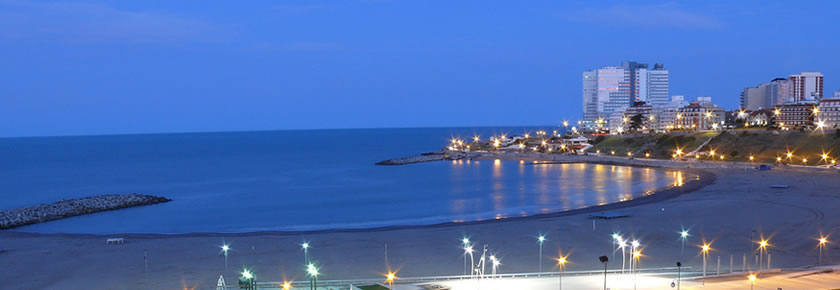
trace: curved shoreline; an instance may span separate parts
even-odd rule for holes
[[[177,233],[172,234],[152,233],[122,233],[100,234],[68,233],[41,233],[6,230],[11,234],[23,236],[93,237],[117,236],[136,238],[173,237],[242,237],[266,235],[274,235],[281,236],[340,233],[376,232],[402,230],[457,227],[494,223],[501,223],[545,219],[626,208],[667,200],[688,193],[695,191],[707,185],[714,183],[717,177],[713,172],[691,168],[677,168],[665,166],[657,166],[634,164],[628,164],[619,160],[608,162],[592,160],[588,161],[574,161],[570,160],[561,163],[575,163],[596,164],[645,168],[677,169],[687,171],[694,174],[696,178],[689,180],[685,180],[682,186],[671,186],[654,190],[652,194],[639,196],[630,200],[567,210],[544,213],[540,213],[524,216],[515,216],[498,219],[492,219],[457,222],[452,221],[440,223],[409,225],[397,225],[363,228],[329,229],[293,231],[259,231],[226,233],[212,232]],[[501,159],[506,160],[525,160],[520,157],[506,156],[510,158],[488,158],[483,160]],[[546,160],[541,158],[529,159],[535,161],[548,161],[553,163],[560,160]]]

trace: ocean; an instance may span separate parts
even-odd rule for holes
[[[539,128],[437,128],[308,130],[15,138],[0,138],[0,209],[21,207],[92,195],[120,193],[139,193],[165,196],[174,200],[168,203],[99,213],[17,228],[16,231],[47,233],[168,233],[283,231],[365,228],[399,225],[419,225],[492,219],[547,213],[621,201],[673,184],[679,176],[676,172],[659,169],[577,164],[523,164],[517,161],[447,161],[398,166],[378,166],[373,163],[387,159],[440,150],[452,136],[468,138],[477,133],[484,139],[498,133],[519,134]]]

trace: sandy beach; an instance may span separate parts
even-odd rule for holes
[[[686,244],[683,264],[699,271],[702,261],[697,245],[704,241],[712,243],[709,266],[710,272],[716,271],[719,256],[722,271],[728,271],[731,255],[736,269],[740,270],[743,256],[747,255],[748,267],[753,267],[754,238],[769,237],[773,268],[791,268],[817,264],[818,255],[817,237],[838,231],[840,195],[840,180],[837,173],[777,168],[770,171],[757,171],[740,168],[700,169],[713,182],[670,198],[661,198],[611,207],[607,210],[628,214],[630,218],[596,221],[594,230],[589,213],[607,209],[592,209],[568,213],[476,223],[357,231],[330,231],[310,233],[270,233],[175,235],[47,235],[5,231],[0,232],[0,277],[9,289],[160,289],[213,287],[219,275],[225,272],[224,258],[219,248],[223,240],[231,244],[227,281],[232,284],[243,267],[253,269],[259,281],[304,280],[303,266],[304,256],[299,244],[305,239],[311,243],[310,257],[321,266],[322,279],[380,278],[390,267],[398,271],[398,276],[458,275],[464,272],[463,252],[460,247],[460,239],[467,235],[480,247],[486,244],[502,261],[499,273],[536,272],[539,260],[537,234],[546,234],[543,270],[552,269],[554,257],[561,251],[570,255],[567,270],[594,270],[602,267],[597,258],[604,254],[613,259],[611,234],[617,232],[628,238],[637,238],[644,248],[640,267],[670,267],[681,257],[678,233],[684,227],[692,233]],[[835,262],[838,248],[834,243],[823,254],[823,264]],[[128,243],[121,245],[105,245],[107,237],[124,237]],[[770,184],[789,184],[789,189],[771,189]],[[610,263],[610,269],[621,268],[620,253],[617,262]]]

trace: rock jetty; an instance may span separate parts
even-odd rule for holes
[[[146,205],[162,203],[172,201],[164,197],[138,194],[122,194],[104,195],[58,201],[58,202],[22,208],[4,210],[0,211],[0,230],[5,229],[9,229],[26,225],[40,223],[70,217],[99,212]]]
[[[376,165],[404,165],[416,163],[425,162],[445,160],[458,159],[463,158],[463,154],[457,153],[432,152],[430,153],[424,153],[419,156],[400,158],[390,159],[382,161],[376,163]]]

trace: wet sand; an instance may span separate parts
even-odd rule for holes
[[[703,169],[715,176],[710,184],[671,196],[664,195],[619,206],[613,205],[608,210],[632,215],[628,218],[596,221],[594,231],[588,210],[518,219],[434,226],[393,228],[358,231],[330,231],[306,233],[270,233],[171,235],[45,235],[7,231],[0,232],[0,280],[16,283],[12,289],[76,289],[89,287],[115,289],[171,289],[175,287],[213,287],[219,275],[225,272],[224,259],[219,248],[223,239],[230,243],[228,282],[233,283],[243,267],[252,269],[260,281],[303,280],[304,255],[299,245],[304,239],[311,242],[310,257],[320,265],[323,279],[374,278],[386,273],[388,264],[402,276],[451,275],[463,274],[464,266],[460,238],[469,235],[479,248],[486,244],[502,261],[499,273],[537,271],[539,259],[536,236],[541,233],[548,235],[544,247],[543,270],[551,270],[559,250],[570,254],[567,271],[599,269],[598,256],[606,255],[613,259],[610,235],[617,231],[627,238],[638,238],[644,248],[640,267],[669,267],[681,258],[678,232],[682,227],[689,228],[692,236],[687,240],[683,264],[699,270],[703,263],[696,246],[704,240],[712,242],[713,251],[709,263],[709,270],[715,272],[720,255],[722,271],[728,270],[731,254],[736,268],[740,268],[743,255],[747,253],[748,267],[752,267],[754,245],[752,240],[762,235],[770,238],[773,267],[799,267],[817,263],[817,240],[821,231],[827,235],[840,230],[840,176],[836,173],[789,169],[758,171],[733,168]],[[832,262],[838,246],[830,245],[823,254],[824,263]],[[105,245],[106,237],[124,237],[128,242],[123,245]],[[618,253],[610,268],[621,268],[621,259]],[[790,184],[789,189],[771,189],[770,184]],[[144,263],[144,250],[147,258],[148,272]]]

